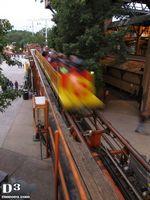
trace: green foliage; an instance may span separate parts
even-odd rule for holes
[[[12,27],[8,20],[0,20],[0,62],[1,64],[2,60],[6,60],[6,63],[10,65],[12,65],[16,64],[15,62],[11,60],[9,56],[4,54],[3,51],[4,47],[8,44],[14,44],[16,47],[15,51],[19,52],[20,50],[20,48],[22,48],[28,43],[37,43],[43,46],[45,42],[45,39],[43,33],[44,30],[41,30],[40,32],[33,34],[32,33],[27,31],[23,31],[11,30]],[[14,99],[21,95],[22,91],[20,89],[19,91],[11,89],[9,86],[9,80],[3,75],[1,69],[0,72],[0,85],[3,90],[4,91],[0,92],[0,112],[3,112],[6,107],[9,106]]]
[[[10,89],[7,89],[5,92],[1,93],[0,94],[0,112],[4,112],[6,108],[10,105],[11,105],[11,102],[17,98],[17,97],[22,95],[22,91],[20,90],[17,91],[13,89],[14,90]]]
[[[6,35],[12,28],[12,27],[8,20],[2,19],[0,19],[0,55],[4,54],[3,53],[3,49],[6,44],[7,44]]]
[[[7,34],[7,43],[12,44],[12,43],[15,44],[16,48],[16,49],[14,50],[19,51],[20,48],[24,48],[24,46],[28,43],[37,43],[42,46],[44,45],[45,41],[42,29],[40,32],[39,32],[32,34],[31,32],[18,30],[13,30]]]
[[[0,85],[3,91],[0,92],[0,112],[3,112],[5,108],[9,106],[10,105],[12,100],[13,100],[22,94],[20,90],[18,91],[14,90],[9,87],[9,81],[2,73],[1,67],[0,69]],[[6,34],[10,31],[12,27],[8,20],[6,20],[0,19],[0,61],[5,60],[8,62],[6,63],[10,63],[10,61],[9,57],[4,54],[3,51],[4,47],[6,46],[7,42]]]
[[[0,19],[0,37],[4,37],[12,28],[12,27],[9,21],[5,19]]]
[[[11,100],[12,101],[18,97],[19,96],[21,96],[22,92],[21,90],[17,90],[13,89],[9,86],[9,82],[10,82],[8,78],[7,78],[2,74],[2,70],[0,68],[0,85],[3,91],[1,92],[0,93],[0,112],[3,112],[5,109],[6,108],[11,104]]]
[[[48,36],[49,42],[49,46],[56,49],[57,51],[61,51],[67,54],[74,54],[85,59],[89,70],[95,70],[96,82],[97,87],[101,85],[102,81],[102,67],[99,59],[109,54],[112,54],[120,52],[123,54],[125,53],[125,47],[123,39],[125,32],[121,30],[118,32],[106,34],[104,29],[105,21],[112,18],[113,16],[120,17],[124,14],[124,10],[122,8],[122,0],[115,0],[117,1],[109,0],[71,0],[62,0],[64,1],[56,0],[51,0],[51,4],[53,8],[56,12],[53,17],[53,21],[57,24],[49,31]]]

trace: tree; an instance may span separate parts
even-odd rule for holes
[[[4,110],[7,106],[11,104],[11,101],[15,99],[19,94],[20,96],[20,92],[13,90],[9,86],[10,81],[3,75],[2,70],[0,67],[0,85],[2,89],[2,92],[0,92],[0,112],[4,111]],[[7,59],[8,62],[9,60],[9,59],[3,52],[3,50],[7,43],[6,34],[10,31],[12,27],[8,20],[2,19],[0,19],[0,53],[1,63],[3,59]]]
[[[37,43],[42,46],[44,45],[45,41],[45,40],[42,30],[36,33],[34,33],[34,34],[28,31],[14,30],[13,30],[7,33],[7,42],[10,44],[15,43],[16,49],[14,50],[19,51],[20,48],[24,48],[24,46],[28,43]]]
[[[106,33],[104,27],[106,20],[110,19],[114,16],[119,17],[125,12],[122,8],[122,0],[94,0],[62,0],[64,1],[56,0],[51,0],[51,4],[55,11],[57,11],[53,15],[53,20],[56,24],[49,33],[49,45],[59,51],[61,51],[67,54],[74,54],[79,56],[86,60],[88,69],[95,71],[96,79],[96,86],[97,88],[101,85],[102,81],[102,69],[100,59],[101,58],[109,54],[121,52],[125,52],[124,50],[125,46],[123,40],[124,35],[124,31],[117,32],[113,33]]]
[[[5,47],[7,43],[6,36],[7,32],[9,32],[10,31],[12,27],[8,20],[2,19],[0,19],[0,61],[2,61],[2,58],[6,55],[4,55],[3,51],[4,45]]]

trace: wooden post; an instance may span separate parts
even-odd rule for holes
[[[55,134],[55,200],[58,200],[58,172],[59,174],[58,170],[59,158],[59,131],[56,131]]]
[[[139,55],[139,51],[140,37],[140,32],[141,26],[137,26],[137,32],[136,30],[137,37],[136,41],[135,54],[138,55]]]
[[[143,81],[143,95],[142,106],[142,110],[150,110],[150,39],[149,37],[147,52],[146,57],[146,61],[144,70]]]

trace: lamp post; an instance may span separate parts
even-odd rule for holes
[[[32,30],[32,34],[33,36],[36,28],[34,22],[38,22],[35,24],[40,25],[42,25],[42,22],[45,22],[45,46],[47,46],[48,42],[48,27],[47,29],[48,25],[48,21],[52,20],[51,19],[45,18],[41,19],[43,18],[40,19],[30,20],[31,22],[31,26],[30,27]]]

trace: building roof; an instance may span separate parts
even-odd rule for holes
[[[135,25],[138,26],[142,25],[143,26],[150,26],[150,14],[146,15],[143,15],[130,18],[126,19],[127,20],[116,21],[111,23],[108,28],[111,28],[109,29],[116,27]]]
[[[148,0],[124,0],[125,3],[131,3],[132,2],[146,4],[150,9],[150,1]]]

